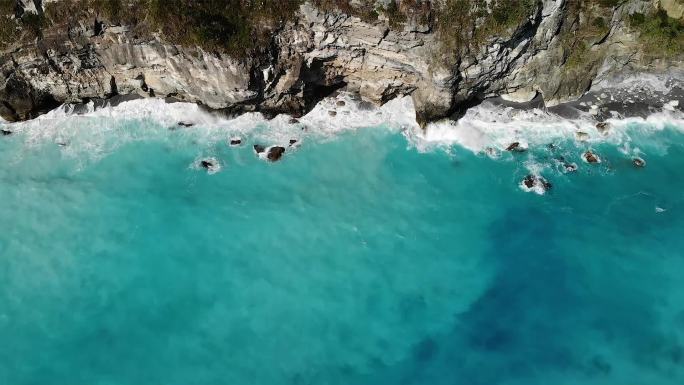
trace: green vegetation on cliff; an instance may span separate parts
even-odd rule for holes
[[[458,55],[464,50],[477,49],[490,37],[521,25],[532,17],[538,4],[537,0],[492,0],[489,4],[484,0],[447,0],[443,6],[437,10],[437,30],[443,44],[444,52],[448,54]]]
[[[630,26],[639,32],[639,36],[644,45],[646,54],[655,57],[676,55],[684,52],[684,22],[669,17],[665,11],[661,9],[656,11],[652,14],[646,15],[639,13],[635,13],[630,16]]]
[[[292,18],[299,5],[299,0],[258,1],[250,0],[206,0],[199,2],[191,2],[187,0],[149,0],[147,4],[149,21],[153,28],[161,31],[166,38],[183,45],[197,45],[210,50],[223,51],[239,55],[247,53],[255,49],[266,46],[273,31],[286,21]]]
[[[44,4],[46,13],[39,15],[30,13],[18,14],[15,0],[0,0],[0,51],[19,41],[26,42],[41,37],[46,27],[55,28],[89,24],[95,19],[104,20],[108,23],[133,26],[136,36],[143,38],[157,31],[168,42],[239,56],[243,56],[266,49],[274,32],[286,22],[295,18],[297,9],[307,0],[62,0]],[[439,55],[449,63],[468,51],[481,49],[492,36],[509,34],[534,19],[541,4],[541,0],[448,0],[441,2],[426,0],[394,0],[389,2],[340,0],[308,0],[322,10],[341,12],[358,17],[367,22],[379,22],[386,19],[391,29],[401,29],[408,22],[426,25],[438,34],[443,48]],[[601,40],[610,30],[613,9],[621,5],[625,0],[575,0],[567,2],[567,20],[560,33],[568,67],[580,69],[587,61],[592,45]],[[678,54],[684,51],[684,26],[682,22],[668,17],[664,11],[660,10],[646,15],[637,13],[631,15],[627,23],[640,37],[646,53],[653,56]]]
[[[592,53],[591,47],[600,42],[610,31],[610,20],[612,16],[612,7],[617,6],[621,0],[583,0],[570,3],[567,10],[567,20],[560,32],[561,43],[567,71],[588,71],[600,59],[600,55]]]
[[[14,43],[22,39],[33,39],[40,36],[44,23],[43,17],[32,13],[25,13],[22,15],[17,15],[16,3],[12,0],[0,0],[0,50],[4,49]]]
[[[16,39],[18,32],[18,28],[17,24],[13,18],[14,16],[14,3],[5,1],[0,1],[0,49],[9,44]]]

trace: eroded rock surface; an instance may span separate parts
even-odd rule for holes
[[[118,95],[137,95],[145,97],[170,97],[232,112],[261,111],[267,114],[288,113],[301,116],[323,97],[340,88],[358,93],[364,101],[380,104],[400,95],[412,95],[419,124],[454,115],[485,98],[500,95],[509,100],[525,102],[540,94],[548,106],[579,97],[594,83],[616,72],[635,71],[665,71],[677,61],[657,60],[644,56],[626,24],[627,14],[652,10],[657,4],[651,1],[627,0],[614,7],[603,10],[601,16],[607,23],[605,33],[585,38],[585,50],[569,52],[562,33],[569,33],[581,21],[573,0],[540,0],[530,18],[489,39],[476,49],[472,48],[458,54],[444,53],[438,35],[431,25],[410,19],[401,28],[391,28],[385,19],[369,22],[335,11],[321,11],[308,2],[301,6],[295,20],[285,24],[273,35],[270,48],[263,54],[238,60],[215,52],[169,44],[154,34],[143,37],[136,34],[134,26],[116,25],[106,20],[74,23],[45,31],[44,36],[34,43],[10,47],[0,54],[0,116],[11,121],[29,119],[62,103],[75,103]],[[41,1],[21,0],[26,12],[41,12],[40,7],[59,0]]]

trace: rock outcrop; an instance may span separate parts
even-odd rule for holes
[[[422,123],[454,115],[486,98],[499,95],[509,100],[526,101],[540,94],[548,106],[579,97],[595,82],[621,71],[664,71],[674,62],[644,57],[626,21],[631,12],[647,12],[657,5],[654,1],[626,0],[613,7],[601,8],[601,18],[606,24],[583,39],[581,49],[573,46],[570,52],[564,34],[571,34],[587,17],[575,9],[576,0],[539,0],[528,19],[486,40],[481,47],[451,54],[443,51],[439,34],[428,20],[409,19],[399,27],[390,28],[390,23],[383,16],[371,23],[338,11],[324,11],[307,2],[300,7],[295,19],[280,27],[272,36],[269,49],[263,54],[238,60],[216,52],[170,44],[155,33],[139,37],[133,25],[117,25],[104,19],[73,22],[46,30],[41,38],[32,43],[11,46],[0,54],[0,116],[9,121],[30,119],[62,103],[75,103],[118,95],[139,95],[145,97],[168,97],[202,104],[210,108],[232,112],[261,111],[266,114],[288,113],[301,116],[323,97],[340,88],[358,93],[364,100],[379,104],[401,95],[413,96],[418,121]],[[50,5],[48,1],[20,0],[24,12],[42,12],[42,7]]]

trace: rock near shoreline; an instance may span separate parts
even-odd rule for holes
[[[648,13],[658,5],[653,1],[625,0],[610,8],[601,8],[601,20],[605,20],[605,34],[583,38],[581,52],[570,51],[560,34],[567,33],[587,15],[575,10],[575,0],[539,0],[526,20],[489,38],[478,47],[470,47],[458,53],[446,52],[431,21],[410,18],[399,27],[391,27],[389,20],[365,21],[337,10],[321,10],[308,1],[300,6],[295,18],[274,31],[268,49],[259,55],[238,59],[216,52],[170,44],[157,34],[139,35],[134,25],[119,25],[105,19],[75,20],[45,30],[39,38],[26,44],[14,44],[0,51],[0,117],[10,121],[30,119],[63,103],[80,103],[94,99],[106,99],[116,95],[135,95],[145,97],[167,97],[201,104],[209,108],[231,112],[260,111],[270,116],[279,113],[302,115],[323,98],[340,89],[358,93],[364,101],[381,104],[398,96],[411,95],[416,108],[416,119],[420,124],[447,117],[457,117],[469,107],[488,97],[502,96],[507,100],[525,102],[540,94],[548,106],[580,97],[594,83],[615,73],[665,71],[678,63],[677,58],[663,59],[646,56],[626,21],[633,12]],[[64,0],[17,0],[22,12],[43,13],[42,8]]]

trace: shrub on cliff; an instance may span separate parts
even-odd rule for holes
[[[286,21],[292,18],[302,0],[206,0],[202,1],[180,0],[149,0],[147,5],[149,22],[155,29],[159,29],[166,38],[172,42],[187,45],[195,45],[211,50],[223,51],[240,56],[262,48],[266,45],[273,31]]]
[[[437,8],[437,29],[443,45],[445,55],[457,56],[465,50],[472,50],[482,46],[485,41],[491,37],[505,32],[521,25],[532,16],[538,4],[536,0],[493,0],[489,2],[482,0],[446,0],[442,6]]]
[[[630,14],[629,25],[638,32],[640,40],[644,43],[645,52],[649,55],[656,57],[659,56],[670,56],[684,53],[684,23],[668,16],[664,10],[660,9],[648,15],[640,13]]]
[[[15,11],[13,2],[0,1],[0,50],[2,50],[8,45],[15,40],[18,34],[18,29],[19,27],[16,22],[14,17]]]

